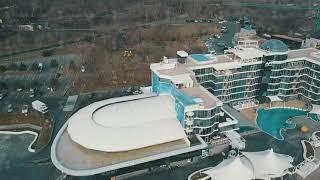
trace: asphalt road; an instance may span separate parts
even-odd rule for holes
[[[234,34],[240,31],[240,24],[238,24],[234,22],[227,22],[223,24],[220,25],[223,26],[224,26],[228,28],[228,30],[226,33],[222,33],[220,38],[219,39],[217,38],[207,40],[206,43],[208,46],[208,50],[215,50],[217,54],[223,54],[224,52],[221,46],[217,45],[222,43],[223,44],[227,47],[234,47],[232,40],[234,36]]]
[[[6,141],[0,141],[2,147],[9,147],[15,151],[1,151],[1,154],[7,157],[6,164],[0,164],[0,168],[5,170],[0,172],[0,179],[12,179],[39,180],[54,179],[59,176],[60,172],[55,168],[51,162],[50,157],[50,151],[52,140],[48,146],[39,153],[25,153],[19,152],[25,150],[25,143],[31,142],[27,140],[9,139]],[[62,109],[66,101],[67,97],[42,97],[37,99],[39,99],[48,105],[50,112],[50,114],[53,118],[55,122],[54,126],[53,137],[54,137],[62,126],[66,121],[65,114]],[[33,99],[31,99],[27,96],[17,98],[14,102],[16,105],[22,102],[30,104]],[[19,161],[15,160],[18,158]],[[21,138],[23,137],[17,136]],[[6,165],[9,164],[10,166]],[[1,156],[0,157],[1,162]]]
[[[0,172],[5,171],[9,169],[23,161],[27,158],[33,155],[33,153],[28,151],[28,148],[30,144],[33,140],[35,136],[31,134],[15,134],[17,135],[11,134],[0,134]]]
[[[22,153],[18,152],[18,150],[25,149],[25,143],[29,141],[13,141],[9,139],[6,141],[0,141],[0,144],[4,147],[8,148],[9,146],[14,149],[17,149],[17,151],[12,151],[8,158],[5,160],[5,164],[0,164],[0,179],[21,180],[21,179],[28,180],[47,180],[63,179],[60,172],[54,166],[51,162],[50,157],[51,145],[54,138],[63,125],[65,124],[69,116],[75,111],[80,108],[92,102],[108,98],[122,96],[131,94],[131,92],[127,92],[126,89],[117,89],[119,90],[94,92],[94,95],[88,94],[83,94],[79,96],[73,112],[65,112],[64,113],[63,109],[68,97],[62,96],[38,97],[36,98],[47,104],[50,114],[55,122],[54,126],[53,137],[50,142],[48,146],[39,153],[28,153],[25,155]],[[19,104],[22,102],[27,103],[31,103],[34,99],[27,96],[15,97],[10,96],[6,99],[14,102],[14,104]],[[97,175],[99,176],[81,177],[67,177],[68,180],[72,179],[87,180],[105,179],[105,177]],[[20,153],[22,157],[18,156],[14,158],[19,158],[19,162],[12,158],[16,153]],[[6,157],[7,156],[5,153],[1,152],[2,155]],[[5,170],[1,172],[1,168],[5,168]],[[10,166],[5,165],[10,163]],[[1,154],[0,156],[0,162],[1,160]],[[6,142],[8,141],[12,143]],[[0,148],[1,151],[1,145]]]

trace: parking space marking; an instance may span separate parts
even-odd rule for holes
[[[78,95],[74,95],[76,96],[69,96],[65,105],[63,109],[63,111],[68,112],[72,111],[73,110],[78,97]]]

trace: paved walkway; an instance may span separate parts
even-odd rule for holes
[[[239,112],[233,108],[228,105],[224,104],[222,108],[226,114],[227,114],[233,118],[236,118],[234,119],[238,120],[238,125],[241,127],[252,127],[257,128],[257,126],[256,125],[252,123]]]

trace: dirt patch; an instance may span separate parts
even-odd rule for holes
[[[4,113],[0,114],[0,125],[4,125],[23,124],[30,124],[38,126],[42,128],[40,132],[36,132],[38,133],[38,137],[34,144],[33,143],[33,148],[38,149],[40,149],[47,145],[47,144],[50,140],[50,138],[53,128],[52,122],[46,117],[34,111],[32,111],[26,116],[20,113]],[[26,130],[35,131],[34,129],[29,128],[25,127],[27,128],[17,128],[12,130],[15,131],[22,131]]]

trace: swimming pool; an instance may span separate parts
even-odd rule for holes
[[[202,54],[192,54],[191,57],[195,60],[199,62],[204,62],[209,60],[209,58]]]
[[[287,123],[288,120],[294,117],[301,116],[306,116],[308,112],[303,110],[286,108],[277,108],[267,109],[259,108],[257,111],[257,116],[256,120],[257,124],[262,131],[266,133],[279,140],[283,140],[284,139],[282,135],[281,134],[281,129],[292,129],[297,125],[293,124]]]

